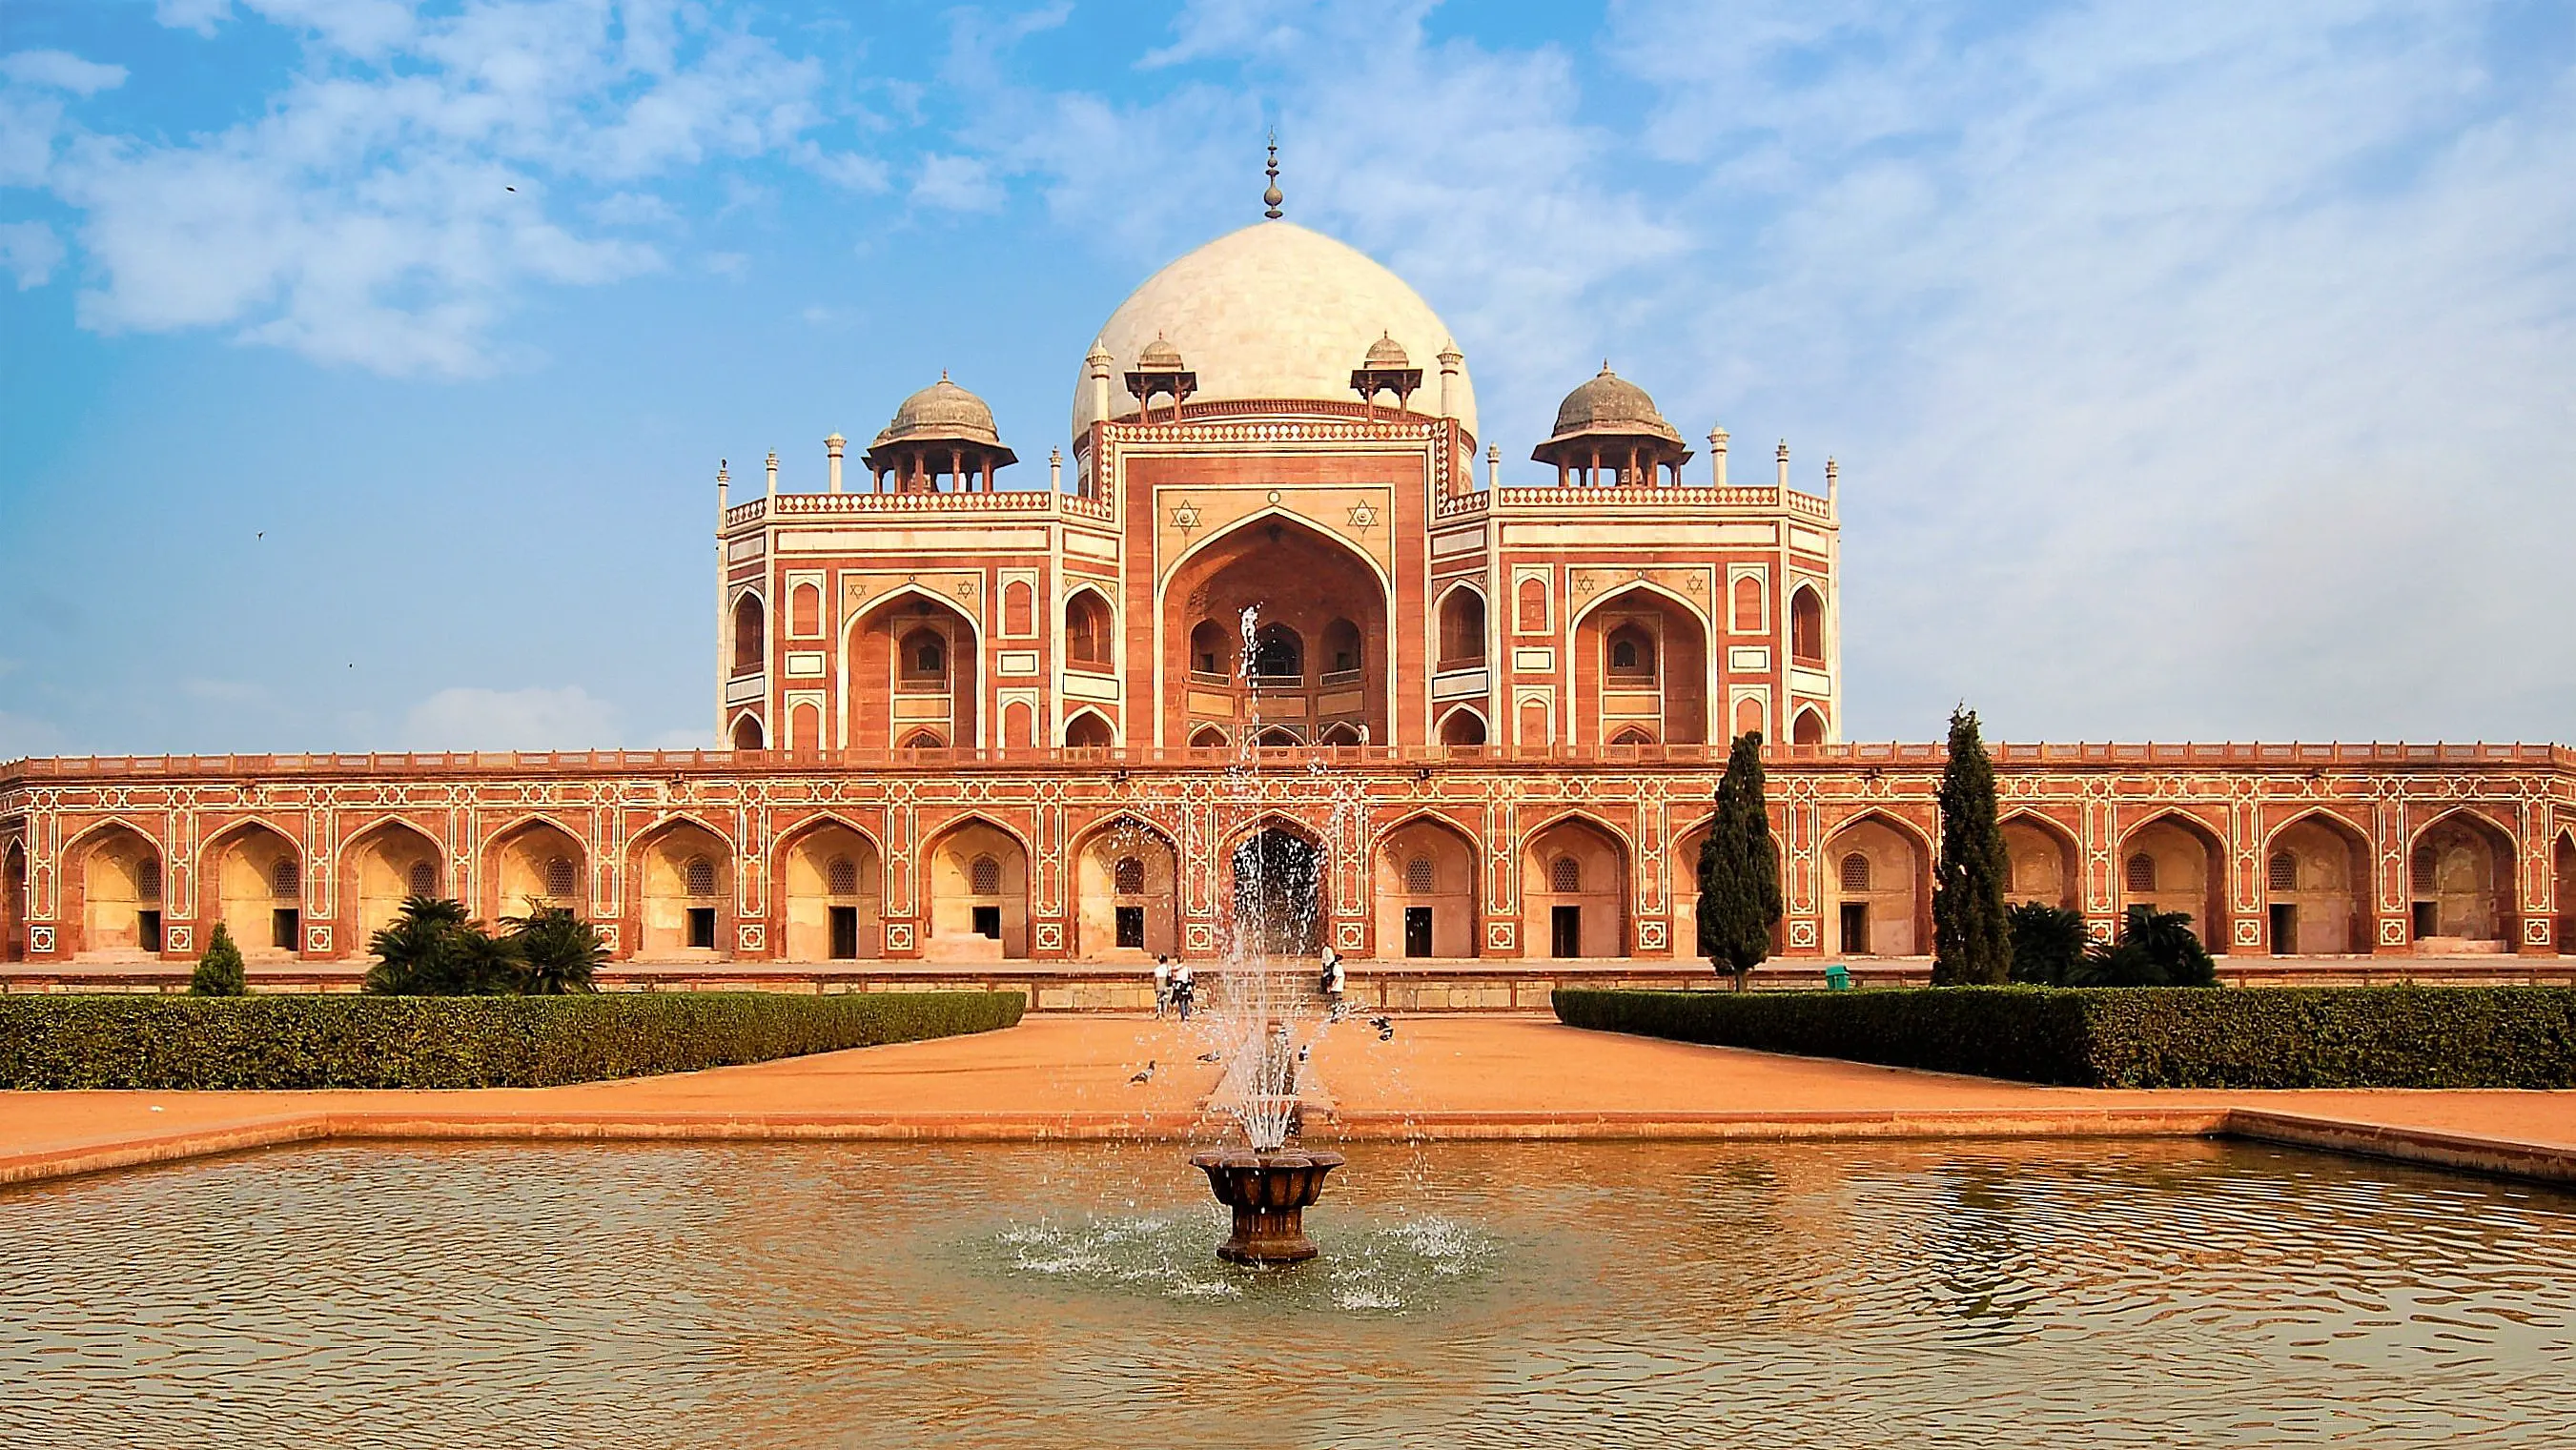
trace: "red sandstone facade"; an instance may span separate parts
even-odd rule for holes
[[[1480,453],[1465,361],[1410,289],[1339,244],[1275,222],[1221,239],[1162,272],[1113,316],[1078,378],[1070,460],[1058,451],[1044,489],[996,485],[1015,460],[979,399],[945,379],[912,397],[863,455],[871,486],[844,492],[845,440],[829,438],[824,491],[781,492],[774,454],[761,498],[717,505],[717,752],[494,756],[55,759],[0,766],[0,957],[28,964],[192,959],[221,920],[255,963],[353,959],[408,894],[456,895],[487,919],[559,903],[591,917],[625,961],[1130,960],[1225,951],[1249,862],[1293,888],[1248,924],[1280,947],[1393,958],[1691,958],[1692,865],[1728,737],[1756,729],[1769,739],[1791,958],[1915,957],[1927,952],[1938,749],[1840,744],[1838,488],[1794,489],[1785,442],[1768,485],[1730,483],[1722,430],[1701,466],[1644,392],[1604,371],[1569,396],[1534,459],[1555,469],[1551,486],[1502,487],[1497,448]],[[2106,935],[2130,904],[2185,911],[2222,954],[2558,953],[2576,908],[2576,753],[2559,746],[2005,746],[1996,753],[2017,897],[2065,904]]]

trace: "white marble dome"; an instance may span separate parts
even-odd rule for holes
[[[1340,241],[1285,221],[1262,221],[1209,242],[1157,271],[1118,307],[1101,330],[1098,343],[1110,356],[1112,412],[1133,411],[1124,376],[1159,335],[1175,348],[1197,380],[1191,403],[1282,398],[1358,402],[1349,380],[1381,338],[1390,338],[1426,373],[1411,409],[1426,414],[1439,412],[1438,353],[1453,343],[1447,327],[1414,290],[1384,266]],[[1072,436],[1081,437],[1095,419],[1088,375],[1077,373],[1072,412]],[[1472,383],[1463,366],[1452,395],[1452,408],[1471,435],[1478,430]]]

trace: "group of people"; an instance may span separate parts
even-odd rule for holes
[[[1195,976],[1186,962],[1176,962],[1167,954],[1158,954],[1154,970],[1155,1017],[1160,1018],[1169,1010],[1176,1010],[1180,1020],[1186,1022],[1190,1018],[1195,998]]]
[[[1157,1019],[1174,1010],[1183,1022],[1189,1021],[1195,999],[1195,976],[1186,962],[1175,962],[1169,954],[1158,954],[1153,971],[1155,1015]],[[1328,1006],[1328,1021],[1340,1021],[1345,1014],[1346,974],[1339,952],[1328,944],[1321,951],[1318,990]]]

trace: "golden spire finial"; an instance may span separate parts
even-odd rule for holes
[[[1278,173],[1276,135],[1274,126],[1268,136],[1268,160],[1265,168],[1269,183],[1263,195],[1266,218],[1275,220],[1282,218],[1284,197],[1277,184]]]

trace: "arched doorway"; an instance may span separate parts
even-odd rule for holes
[[[1166,682],[1188,681],[1188,689],[1165,687],[1163,739],[1184,739],[1210,723],[1235,733],[1252,717],[1255,693],[1264,719],[1305,721],[1308,735],[1344,721],[1373,741],[1391,742],[1385,650],[1391,635],[1385,587],[1375,568],[1349,545],[1295,519],[1273,515],[1246,521],[1188,555],[1164,589],[1166,655],[1161,668]],[[1247,670],[1235,673],[1247,609],[1252,612],[1252,647]]]
[[[789,961],[812,962],[872,959],[882,956],[883,938],[881,909],[882,859],[873,841],[852,826],[825,819],[797,829],[782,845],[776,877],[780,890],[782,943]]]
[[[733,674],[737,676],[758,673],[763,669],[765,658],[765,613],[759,594],[747,590],[737,598],[733,618]]]
[[[292,957],[300,948],[303,888],[301,851],[286,835],[261,823],[249,823],[227,832],[206,848],[200,878],[206,902],[200,916],[223,924],[247,959]]]
[[[1627,955],[1629,883],[1627,853],[1619,838],[1605,827],[1582,817],[1560,818],[1529,836],[1522,853],[1523,937],[1525,954],[1558,958],[1607,958]]]
[[[2408,858],[2412,933],[2420,950],[2436,953],[2482,953],[2513,950],[2518,925],[2514,899],[2515,845],[2504,831],[2473,811],[2456,811],[2420,832]]]
[[[759,716],[747,712],[737,718],[731,732],[731,747],[737,751],[757,751],[764,748],[764,734]]]
[[[1869,814],[1839,829],[1827,842],[1818,862],[1826,928],[1835,953],[1845,956],[1899,957],[1929,954],[1931,946],[1929,852],[1919,837],[1885,818]]]
[[[1792,744],[1804,747],[1820,746],[1826,743],[1826,729],[1823,716],[1816,709],[1799,709],[1793,725]]]
[[[2190,918],[2191,929],[2210,953],[2223,955],[2228,949],[2230,936],[2225,895],[2225,857],[2223,843],[2207,827],[2181,816],[2164,816],[2130,832],[2120,846],[2118,872],[2121,915],[2136,906],[2146,906],[2159,913],[2182,913]]]
[[[1454,748],[1481,747],[1487,743],[1488,735],[1483,715],[1472,707],[1460,707],[1452,710],[1442,718],[1439,735],[1442,744]]]
[[[923,858],[927,864],[930,913],[924,956],[932,960],[969,961],[1025,958],[1029,953],[1028,856],[1018,839],[989,822],[971,818],[952,827],[933,841]]]
[[[899,590],[857,617],[851,627],[848,649],[848,742],[856,749],[973,747],[978,739],[978,634],[969,618],[945,602],[917,592]]]
[[[0,961],[22,962],[26,959],[27,857],[20,843],[13,838],[0,853]]]
[[[1064,743],[1068,748],[1091,749],[1108,749],[1114,744],[1114,734],[1108,722],[1097,712],[1086,709],[1077,712],[1067,720],[1064,730]]]
[[[1790,651],[1793,662],[1820,668],[1825,662],[1823,603],[1813,587],[1802,585],[1793,592],[1791,599]]]
[[[1084,960],[1141,960],[1179,952],[1177,853],[1168,837],[1159,830],[1131,817],[1120,817],[1090,833],[1077,854],[1077,952]]]
[[[162,950],[163,859],[159,848],[134,829],[117,823],[82,836],[65,854],[65,899],[60,916],[78,931],[75,940],[60,944],[65,951],[86,958],[141,958]]]
[[[733,863],[730,846],[719,833],[695,821],[674,819],[655,828],[637,841],[631,875],[637,885],[637,955],[660,958],[729,957],[734,898]]]
[[[436,842],[416,827],[397,821],[380,822],[343,845],[340,854],[341,890],[341,921],[350,953],[363,952],[375,932],[393,923],[410,896],[445,898],[449,893],[442,855]]]
[[[1706,630],[1692,612],[1654,589],[1633,587],[1613,594],[1585,610],[1575,629],[1574,661],[1577,714],[1576,741],[1608,741],[1641,735],[1648,740],[1679,744],[1705,743],[1708,730]]]
[[[1436,668],[1443,671],[1479,667],[1487,662],[1487,630],[1485,601],[1482,593],[1473,587],[1460,585],[1442,597],[1438,616]]]
[[[1078,589],[1068,596],[1065,608],[1064,643],[1066,663],[1070,669],[1101,673],[1110,672],[1114,667],[1112,617],[1109,605],[1098,591],[1086,587]]]
[[[2372,914],[2365,888],[2370,879],[2371,853],[2367,837],[2347,823],[2326,815],[2309,815],[2272,834],[2265,853],[2266,940],[2273,955],[2338,955],[2370,951]]]
[[[1314,840],[1276,824],[1258,830],[1238,844],[1231,857],[1234,929],[1240,950],[1272,957],[1310,957],[1319,954],[1323,940],[1322,853]]]
[[[2081,911],[2080,849],[2074,837],[2060,827],[2037,816],[2019,814],[2002,822],[2001,830],[2009,862],[2006,896],[2009,903],[2033,902],[2072,911]]]
[[[1697,938],[1698,871],[1701,852],[1713,829],[1713,817],[1686,830],[1675,838],[1667,855],[1670,878],[1671,955],[1679,960],[1700,960]]]
[[[1481,855],[1472,839],[1461,829],[1445,821],[1418,817],[1399,826],[1382,839],[1376,854],[1374,877],[1377,953],[1382,957],[1430,958],[1466,958],[1479,956],[1478,895]]]
[[[2556,950],[2561,956],[2576,955],[2576,830],[2561,835],[2555,847],[2554,871],[2555,897],[2557,911],[2555,939]]]
[[[545,820],[526,820],[497,833],[486,848],[485,888],[480,914],[490,922],[531,914],[539,908],[558,908],[587,913],[586,854],[582,845],[568,830]]]

